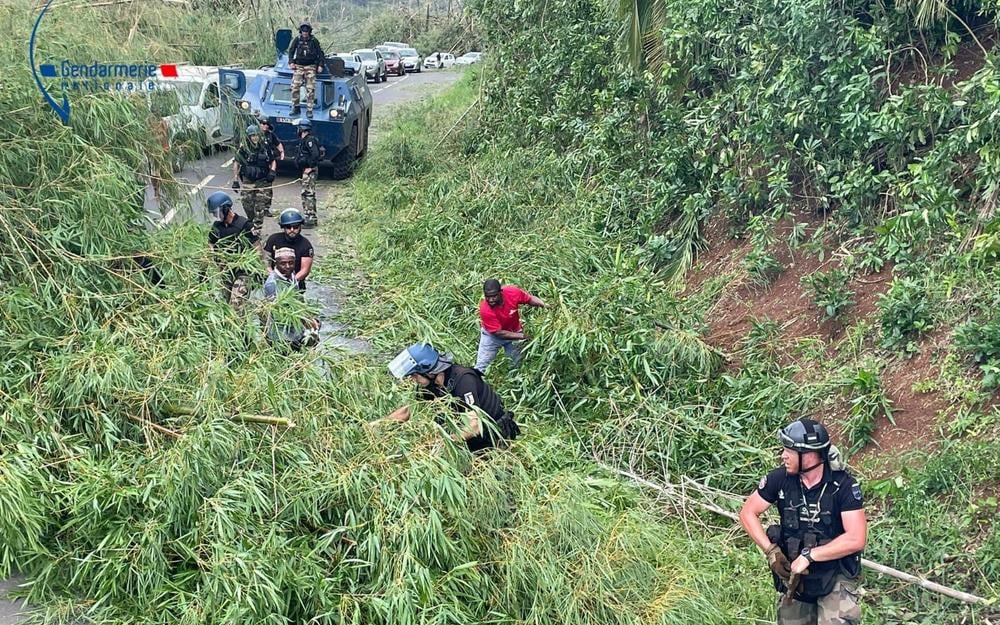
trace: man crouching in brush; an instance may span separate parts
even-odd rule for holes
[[[419,386],[418,398],[422,400],[449,398],[456,413],[468,415],[468,422],[460,437],[466,444],[471,452],[476,452],[505,444],[519,435],[520,430],[511,413],[505,410],[499,397],[483,379],[478,370],[454,364],[452,355],[440,353],[429,344],[419,342],[402,351],[389,365],[390,372],[398,379],[408,377]],[[410,418],[410,406],[403,406],[389,415],[388,420],[403,423]]]

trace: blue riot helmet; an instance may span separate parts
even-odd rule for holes
[[[260,129],[258,124],[247,125],[246,134],[248,138],[254,136],[258,136],[260,132]]]
[[[300,33],[305,32],[310,33],[312,32],[312,28],[310,24],[306,23],[301,23],[299,27],[299,31]]]
[[[435,375],[452,366],[452,355],[448,353],[443,355],[428,343],[416,343],[405,349],[397,355],[389,365],[389,370],[398,380],[412,374],[419,374],[429,376]]]
[[[305,131],[306,132],[311,132],[312,125],[310,121],[304,119],[299,122],[298,127],[299,132]]]
[[[208,211],[220,219],[225,219],[233,206],[233,200],[229,195],[221,191],[216,191],[208,197],[207,202]]]
[[[297,225],[303,224],[305,220],[302,214],[297,209],[291,208],[287,208],[281,212],[278,222],[281,227]]]

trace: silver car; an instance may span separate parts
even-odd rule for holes
[[[397,50],[403,62],[404,67],[407,72],[414,71],[418,73],[422,71],[422,67],[423,59],[414,48],[401,48]]]
[[[387,73],[384,59],[380,51],[373,49],[359,49],[351,52],[351,54],[359,56],[363,65],[366,79],[371,79],[376,83],[387,80]]]

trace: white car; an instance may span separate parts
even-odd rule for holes
[[[224,142],[220,121],[219,68],[210,66],[177,66],[177,77],[158,77],[155,81],[156,87],[150,94],[154,103],[165,112],[170,112],[163,117],[171,139],[182,134],[196,137],[204,149]]]
[[[414,48],[399,48],[398,52],[402,60],[406,72],[421,72],[423,59]]]
[[[436,52],[426,56],[422,67],[430,69],[432,68],[439,69],[450,67],[455,64],[455,58],[452,54],[443,52]],[[437,60],[440,55],[440,64]]]
[[[480,62],[482,54],[478,52],[469,52],[455,60],[455,65],[469,65]]]
[[[398,49],[403,48],[411,48],[410,44],[401,42],[386,41],[381,45],[385,46]]]

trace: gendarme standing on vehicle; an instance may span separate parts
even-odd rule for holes
[[[253,225],[254,234],[259,237],[262,231],[267,199],[271,191],[271,185],[276,175],[276,155],[256,123],[246,128],[246,141],[239,149],[234,157],[233,168],[234,179],[232,185],[234,190],[240,190],[244,212]]]
[[[867,540],[867,522],[860,485],[839,461],[839,454],[831,453],[831,442],[826,427],[811,419],[802,418],[781,429],[777,435],[783,447],[782,458],[783,466],[775,469],[762,478],[755,492],[747,498],[739,515],[740,521],[746,532],[767,557],[776,589],[785,595],[778,600],[777,619],[778,625],[858,625],[861,616],[857,586],[860,575],[860,557]],[[772,504],[777,506],[781,523],[764,529],[759,518]]]
[[[312,124],[307,120],[303,120],[298,124],[299,147],[296,157],[296,166],[300,169],[301,185],[302,211],[305,217],[305,228],[315,228],[318,223],[318,218],[316,204],[316,184],[318,173],[319,162],[322,156],[323,150],[318,140],[312,133]]]
[[[299,28],[299,35],[291,43],[288,49],[288,63],[293,72],[291,88],[292,115],[297,115],[301,112],[300,103],[300,89],[304,81],[306,88],[306,117],[312,117],[315,101],[315,86],[318,69],[324,65],[325,57],[318,40],[312,36],[312,27],[307,23],[302,23]]]

